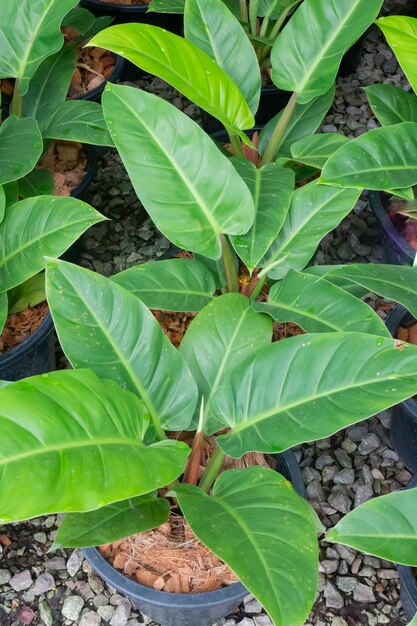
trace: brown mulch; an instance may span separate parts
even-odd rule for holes
[[[71,192],[81,181],[86,174],[87,166],[87,159],[81,144],[73,142],[53,141],[40,160],[39,167],[47,170],[53,175],[55,183],[55,195],[65,196],[69,196]]]
[[[197,313],[183,313],[154,310],[151,311],[161,326],[165,334],[174,346],[178,348],[187,329]]]
[[[24,341],[37,329],[48,313],[48,306],[45,300],[44,302],[20,312],[11,314],[7,318],[3,331],[0,336],[0,353],[5,353]]]

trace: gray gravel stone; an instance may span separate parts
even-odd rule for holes
[[[130,601],[124,598],[118,605],[110,621],[110,626],[126,626],[131,612],[132,607]]]
[[[53,626],[53,617],[52,610],[49,604],[45,601],[41,601],[38,606],[39,606],[39,612],[40,618],[45,625],[46,626]]]
[[[353,597],[355,601],[365,603],[370,602],[374,602],[376,601],[374,593],[371,587],[362,583],[358,582],[353,591]]]
[[[0,585],[2,585],[7,584],[10,580],[12,576],[8,569],[0,569]]]
[[[33,582],[31,574],[29,570],[25,570],[16,574],[10,579],[9,583],[12,588],[16,591],[22,591],[27,589],[31,586]]]
[[[62,609],[62,613],[64,617],[73,621],[79,620],[78,619],[84,606],[84,600],[80,596],[72,595],[67,597],[64,601]]]
[[[253,596],[249,596],[244,599],[244,606],[245,612],[249,615],[258,614],[262,612],[262,607],[258,600],[256,600]]]
[[[355,495],[355,499],[354,504],[355,508],[360,505],[369,500],[373,497],[373,490],[371,485],[366,484],[364,485],[359,485]]]
[[[358,447],[359,452],[363,455],[368,455],[372,452],[376,450],[381,444],[380,439],[373,433],[369,433],[363,437]]]
[[[36,580],[33,592],[37,596],[41,595],[56,588],[54,577],[49,573],[42,573]]]
[[[349,512],[351,508],[351,501],[347,493],[344,489],[342,485],[336,485],[332,490],[332,491],[328,498],[328,501],[331,506],[338,511],[345,514]]]
[[[89,611],[83,615],[79,623],[79,626],[100,626],[101,622],[101,620],[100,616],[96,613],[92,611]]]
[[[340,609],[344,607],[344,601],[343,597],[337,589],[328,581],[326,582],[323,594],[326,602],[326,607],[331,608]]]
[[[79,550],[75,549],[71,554],[67,562],[67,570],[70,576],[74,577],[82,567],[83,559],[81,554]]]
[[[345,468],[339,472],[334,476],[334,482],[337,484],[343,484],[348,485],[353,484],[353,483],[355,479],[355,471],[352,469]]]
[[[348,593],[353,591],[357,584],[357,579],[353,577],[343,576],[338,576],[336,579],[336,587],[343,592]]]

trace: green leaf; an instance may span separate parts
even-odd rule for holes
[[[42,195],[53,195],[55,191],[55,184],[53,176],[50,172],[46,170],[34,169],[25,176],[17,181],[18,187],[18,195],[22,198],[27,198]]]
[[[24,199],[7,208],[6,215],[0,226],[0,285],[2,291],[9,290],[41,271],[45,266],[45,255],[60,256],[86,230],[91,226],[105,219],[95,209],[75,198],[60,196],[36,196],[38,197]]]
[[[272,339],[272,320],[266,316],[257,313],[251,308],[250,300],[241,294],[229,293],[219,297],[205,307],[191,323],[181,343],[180,351],[191,371],[197,383],[200,395],[204,398],[206,408],[211,396],[216,390],[222,381],[226,373],[249,355],[253,355],[259,347],[268,345]],[[213,427],[213,433],[217,428],[217,423]]]
[[[6,292],[2,292],[4,293],[0,293],[0,335],[4,327],[4,325],[8,315],[8,297]]]
[[[78,4],[78,0],[21,0],[17,2],[3,3],[2,10],[2,18],[0,26],[0,78],[18,78],[20,82],[20,95],[25,95],[28,89],[29,82],[44,59],[57,51],[62,47],[64,39],[59,28],[64,17],[74,6]]]
[[[250,451],[276,453],[302,443],[327,437],[352,424],[367,418],[417,393],[417,347],[406,343],[399,350],[394,339],[352,332],[299,335],[264,347],[225,376],[221,385],[211,400],[211,410],[218,423],[231,429],[229,433],[217,437],[217,442],[227,455],[237,458]]]
[[[184,444],[170,439],[147,446],[142,442],[150,419],[145,406],[134,394],[122,389],[113,380],[101,380],[90,370],[77,371],[65,370],[28,378],[0,389],[0,426],[2,434],[0,442],[0,518],[2,522],[17,521],[45,514],[61,512],[82,512],[101,507],[112,502],[148,493],[173,481],[183,470],[190,449]]]
[[[175,489],[183,513],[192,530],[203,543],[229,565],[249,591],[253,593],[269,614],[276,626],[303,624],[314,602],[317,583],[318,546],[315,529],[308,505],[295,491],[285,478],[273,470],[262,467],[251,467],[245,469],[224,471],[217,479],[211,497],[195,486],[184,484]]]
[[[407,201],[412,201],[415,199],[413,187],[409,187],[409,188],[398,189],[394,189],[386,192],[387,193],[391,193],[395,196],[399,198],[403,199]]]
[[[257,12],[259,17],[264,17],[275,20],[280,17],[284,9],[290,7],[296,7],[301,0],[260,0],[259,4],[259,8]]]
[[[95,21],[94,15],[87,10],[77,6],[70,10],[64,18],[62,24],[63,27],[71,28],[77,30],[81,35],[85,36],[86,34],[93,25]]]
[[[34,168],[43,151],[43,144],[41,135],[37,124],[35,120],[30,118],[18,118],[15,116],[10,116],[0,125],[0,185],[16,180],[24,176]]]
[[[94,36],[101,31],[108,27],[112,24],[114,18],[110,15],[103,15],[103,16],[95,18],[94,24],[92,26],[86,33],[85,36],[86,39]]]
[[[106,146],[113,147],[114,145],[107,126],[104,120],[102,108],[98,103],[85,100],[74,100],[64,102],[57,108],[47,121],[41,123],[40,127],[43,137],[50,139],[57,139],[87,143],[100,146]]]
[[[0,223],[3,221],[5,213],[6,203],[6,195],[3,186],[0,186]]]
[[[325,94],[305,104],[296,104],[295,110],[284,132],[283,139],[276,156],[286,157],[291,158],[291,147],[296,141],[312,134],[317,130],[331,105],[335,94],[334,84]],[[269,120],[262,130],[259,137],[259,151],[262,156],[267,145],[277,124],[281,117],[282,111]]]
[[[369,305],[322,278],[290,270],[284,279],[271,287],[268,302],[252,302],[255,310],[270,314],[274,319],[280,322],[294,322],[308,332],[362,332],[379,336],[391,336],[381,318],[375,313]]]
[[[416,614],[412,620],[408,624],[408,626],[417,626],[417,612]]]
[[[414,91],[417,92],[417,71],[415,63],[415,59],[417,54],[417,19],[412,17],[396,15],[395,16],[382,17],[375,21],[384,34],[388,43],[394,51],[398,61]]]
[[[68,513],[60,525],[54,541],[52,549],[64,548],[91,547],[119,540],[129,536],[143,532],[159,526],[167,521],[169,512],[169,501],[164,498],[157,498],[155,494],[147,494],[142,496],[113,503],[97,510],[84,513]]]
[[[413,316],[417,318],[417,267],[364,263],[335,266],[326,266],[323,276],[328,281],[339,283],[339,281],[348,281],[361,286],[369,292],[373,292],[383,297],[401,304],[407,308]],[[316,268],[309,268],[306,272],[315,273]]]
[[[322,169],[328,158],[339,148],[350,141],[349,137],[336,133],[323,133],[304,137],[291,145],[291,154],[294,160],[319,169]]]
[[[185,429],[191,421],[197,401],[197,390],[196,385],[182,357],[164,334],[156,319],[139,299],[112,281],[98,274],[65,262],[51,260],[47,265],[47,298],[61,345],[74,368],[88,367],[101,377],[111,378],[141,397],[145,403],[156,427],[162,422],[163,428]]]
[[[35,306],[46,299],[45,288],[45,278],[44,273],[39,273],[24,282],[16,287],[8,291],[9,309],[9,314],[19,312],[31,307]]]
[[[7,183],[3,186],[3,190],[5,194],[5,206],[6,208],[11,205],[18,201],[19,193],[19,189],[17,181],[11,181],[13,182]]]
[[[259,70],[259,64],[253,47],[246,33],[236,17],[229,10],[221,0],[187,0],[185,5],[184,24],[185,37],[208,55],[232,78],[243,94],[253,114],[255,114],[258,108],[261,88],[261,74]]]
[[[326,540],[343,544],[393,562],[411,566],[417,566],[417,518],[415,513],[417,508],[417,488],[391,493],[371,500],[361,505],[342,518],[327,536]]]
[[[383,126],[398,124],[402,122],[417,122],[417,100],[416,96],[405,91],[401,88],[388,84],[376,84],[364,88],[370,105],[376,117]]]
[[[149,5],[148,12],[156,12],[165,13],[180,14],[184,13],[185,5],[185,0],[152,0]]]
[[[272,279],[282,279],[290,269],[302,270],[314,254],[321,239],[329,232],[336,227],[343,218],[351,211],[359,197],[360,192],[352,189],[343,189],[321,185],[316,180],[294,191],[290,208],[283,226],[280,232],[260,264]],[[282,261],[278,266],[273,265],[278,261]]]
[[[245,159],[238,159],[233,158],[232,162],[236,169],[251,191],[255,207],[255,220],[250,230],[245,235],[229,237],[236,252],[252,272],[267,251],[276,237],[283,224],[289,208],[294,188],[295,176],[292,170],[281,167],[273,162],[258,168],[251,162]]]
[[[254,127],[254,118],[250,109],[237,85],[214,60],[192,43],[179,36],[157,27],[147,24],[130,23],[110,27],[93,38],[88,45],[106,48],[136,64],[147,72],[157,75],[177,89],[196,104],[218,119],[226,126],[237,132]]]
[[[189,311],[199,311],[214,298],[216,287],[214,279],[209,269],[196,260],[178,258],[146,263],[131,268],[121,272],[112,278],[114,282],[136,296],[148,307],[153,309],[184,312]]]
[[[334,82],[342,58],[345,53],[376,19],[382,5],[382,0],[368,0],[364,4],[363,0],[316,0],[303,2],[276,40],[271,52],[272,78],[275,84],[282,89],[295,92],[299,103],[305,103],[326,92]]]
[[[228,159],[221,153],[208,135],[193,121],[170,104],[155,96],[134,88],[108,84],[103,95],[104,114],[113,139],[140,199],[156,225],[175,245],[217,259],[221,254],[220,233],[242,234],[248,231],[253,221],[253,201],[249,190]]]
[[[46,124],[55,111],[66,99],[76,65],[76,57],[73,45],[65,45],[61,50],[45,59],[39,67],[30,82],[28,91],[23,99],[23,112],[25,117],[36,117],[41,127],[41,123]]]
[[[404,122],[403,123],[374,129],[352,140],[334,153],[325,164],[320,182],[328,184],[360,189],[387,190],[398,188],[410,187],[417,183],[417,160],[414,155],[417,154],[417,122]]]
[[[324,277],[328,283],[330,282],[358,298],[362,298],[369,293],[369,290],[357,284],[338,276],[332,276],[330,272],[336,267],[333,265],[313,265],[315,266],[310,266],[304,269],[303,272],[316,276]]]

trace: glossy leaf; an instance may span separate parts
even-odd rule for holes
[[[170,439],[147,446],[142,442],[150,419],[145,406],[134,394],[122,389],[113,380],[101,380],[90,370],[77,371],[65,370],[28,378],[0,389],[0,424],[2,435],[0,443],[0,518],[2,522],[16,521],[46,514],[72,511],[79,512],[88,511],[118,500],[145,494],[169,483],[180,475],[184,468],[189,449],[185,444]]]
[[[384,126],[406,122],[417,122],[417,100],[416,96],[403,90],[404,89],[388,84],[376,84],[364,88],[370,105],[379,122]]]
[[[0,224],[4,218],[6,205],[6,195],[3,186],[0,186]]]
[[[417,153],[417,122],[405,122],[403,123],[374,129],[354,139],[342,147],[328,159],[323,169],[321,182],[329,184],[361,189],[388,190],[412,186],[417,183],[417,162],[413,155]]]
[[[146,263],[125,270],[114,276],[112,280],[119,285],[139,298],[148,308],[161,310],[185,312],[190,311],[198,311],[214,299],[214,295],[216,288],[215,282],[210,270],[201,263],[195,260],[178,258]]]
[[[10,116],[0,125],[0,185],[14,181],[24,176],[34,168],[42,153],[43,147],[42,138],[37,124],[35,120],[30,118],[18,118],[15,116]]]
[[[148,11],[151,12],[157,12],[166,13],[181,14],[184,12],[185,4],[185,0],[151,0]]]
[[[37,305],[46,299],[45,288],[45,278],[44,273],[39,273],[29,279],[16,287],[8,291],[9,313],[16,313]]]
[[[268,345],[272,339],[272,320],[267,316],[257,313],[252,309],[249,299],[240,294],[230,293],[219,297],[205,307],[191,323],[181,343],[180,351],[191,371],[197,383],[200,395],[205,399],[206,408],[210,398],[222,381],[226,373],[233,368],[246,357],[253,354],[259,347]],[[212,432],[217,430],[216,424]]]
[[[307,165],[320,169],[322,169],[328,158],[339,148],[350,141],[349,137],[336,133],[322,133],[315,135],[305,137],[295,142],[291,146],[291,154],[294,160]]]
[[[142,496],[113,503],[99,509],[84,513],[68,513],[60,525],[53,544],[53,549],[63,548],[94,547],[105,543],[109,543],[159,526],[168,520],[169,508],[169,501],[164,498],[159,498],[154,494],[147,494]]]
[[[291,158],[291,148],[292,144],[301,139],[312,134],[317,130],[331,106],[335,92],[334,84],[324,95],[320,96],[305,104],[296,104],[294,112],[284,132],[283,139],[276,156]],[[259,151],[262,156],[265,151],[266,147],[283,112],[280,112],[268,121],[260,133],[259,140]]]
[[[367,289],[342,277],[333,276],[329,273],[336,267],[333,265],[313,265],[304,269],[303,272],[306,273],[321,277],[325,277],[326,281],[331,283],[339,287],[350,294],[354,295],[358,298],[362,298],[369,293],[369,289]]]
[[[399,349],[394,339],[358,333],[324,333],[295,336],[263,348],[254,356],[237,366],[231,374],[226,375],[211,402],[211,409],[218,422],[231,429],[229,433],[217,437],[217,442],[226,453],[236,458],[249,451],[278,452],[299,444],[327,437],[352,424],[369,417],[417,393],[417,347],[406,343]]]
[[[0,335],[4,327],[5,322],[7,318],[8,312],[8,299],[7,294],[7,292],[0,293]]]
[[[13,181],[4,185],[3,184],[3,189],[5,196],[5,206],[6,208],[11,205],[18,201],[19,193],[18,181]]]
[[[366,502],[343,517],[327,536],[326,540],[343,544],[393,562],[411,566],[417,566],[417,518],[415,513],[417,508],[417,488],[414,488],[378,497]]]
[[[276,626],[303,624],[313,604],[316,592],[318,552],[316,531],[308,505],[295,491],[285,478],[273,470],[262,467],[250,467],[244,469],[224,471],[219,477],[210,496],[195,486],[184,484],[175,489],[183,513],[192,530],[203,543],[229,565],[249,591],[253,593],[272,618]]]
[[[251,162],[245,159],[237,159],[233,158],[232,161],[237,171],[249,188],[253,197],[255,208],[255,220],[249,231],[245,235],[230,237],[230,240],[236,252],[248,268],[252,271],[265,254],[276,237],[283,224],[289,208],[294,187],[295,176],[292,170],[281,167],[273,162],[258,168]]]
[[[232,78],[243,94],[253,114],[255,114],[258,108],[261,88],[261,74],[259,70],[259,64],[253,47],[238,19],[231,13],[222,0],[187,0],[185,5],[184,22],[184,30],[186,39],[200,48],[209,56]]]
[[[319,243],[324,236],[339,224],[342,219],[351,211],[359,197],[360,192],[352,189],[342,189],[318,184],[316,180],[294,191],[290,208],[283,226],[280,232],[260,264],[272,279],[282,279],[290,269],[301,270],[306,266],[314,254]],[[274,264],[279,261],[283,261],[275,267]]]
[[[254,119],[242,93],[234,82],[219,65],[203,51],[192,43],[179,36],[157,27],[147,24],[130,23],[111,27],[101,32],[91,40],[88,45],[106,48],[136,64],[147,72],[157,75],[177,89],[196,104],[218,119],[226,126],[238,132],[253,127]]]
[[[363,0],[316,0],[303,2],[276,40],[271,53],[272,79],[279,88],[298,93],[298,103],[305,103],[329,90],[335,79],[343,55],[374,21],[382,5],[382,0],[368,0],[364,4]]]
[[[381,29],[385,36],[407,78],[413,89],[417,94],[417,71],[415,61],[417,53],[417,19],[412,17],[397,15],[391,15],[391,16],[379,18],[376,23]]]
[[[269,19],[278,19],[282,14],[284,9],[296,7],[301,0],[260,0],[259,7],[257,12],[260,17],[265,17]]]
[[[383,297],[401,304],[411,312],[413,316],[417,318],[417,267],[393,265],[359,263],[336,266],[323,266],[328,269],[323,269],[325,280],[333,282],[339,285],[339,281],[349,281],[353,284],[359,285],[367,290],[367,292],[373,292]],[[306,270],[309,273],[315,273],[316,268],[310,268]]]
[[[267,313],[280,322],[292,321],[308,332],[362,332],[382,336],[391,336],[381,318],[366,303],[322,278],[291,270],[284,279],[271,287],[269,294],[268,302],[253,302],[255,310]]]
[[[86,34],[93,25],[95,21],[95,17],[91,12],[86,9],[81,8],[77,6],[67,13],[63,20],[62,25],[64,27],[71,28],[77,30],[81,35],[85,36]]]
[[[45,138],[79,142],[101,146],[106,146],[113,147],[114,145],[107,126],[104,120],[101,105],[97,103],[84,100],[74,100],[61,103],[47,120],[40,124],[41,133]]]
[[[39,123],[47,123],[50,117],[54,114],[57,107],[65,102],[74,72],[76,65],[76,57],[74,49],[72,45],[65,45],[61,50],[45,59],[39,67],[30,82],[28,91],[23,100],[23,112],[25,117],[33,117],[37,119]]]
[[[195,383],[181,356],[164,334],[156,319],[139,299],[115,283],[98,274],[62,261],[50,261],[47,265],[47,297],[57,333],[63,350],[75,368],[89,367],[99,376],[116,380],[121,386],[126,387],[143,399],[155,424],[162,422],[164,428],[181,429],[189,426],[197,401],[197,391]]]
[[[20,95],[25,95],[30,80],[43,60],[50,55],[55,53],[62,47],[64,39],[60,29],[61,23],[65,15],[78,4],[78,0],[19,0],[18,2],[3,3],[0,27],[0,78],[18,78],[20,82]],[[10,30],[12,24],[14,29]]]
[[[63,196],[36,196],[38,197],[24,199],[7,208],[6,215],[0,226],[0,286],[3,291],[11,289],[45,268],[45,255],[60,256],[86,230],[91,226],[105,219],[93,208],[77,199]]]
[[[140,199],[156,225],[172,242],[180,247],[217,259],[221,254],[220,233],[242,234],[248,231],[253,221],[254,208],[250,192],[228,159],[221,153],[208,135],[194,122],[170,104],[151,94],[133,88],[108,84],[103,97],[104,114],[113,139]]]
[[[18,193],[21,198],[27,198],[42,195],[53,195],[55,191],[55,183],[53,175],[48,170],[34,169],[25,176],[17,181],[18,185]]]

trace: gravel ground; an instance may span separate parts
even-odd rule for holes
[[[25,523],[0,527],[0,626],[109,626],[137,626],[150,621],[133,608],[129,602],[97,577],[78,550],[62,550],[47,554],[61,516],[50,516]],[[340,517],[356,506],[374,496],[403,488],[411,477],[391,448],[389,437],[389,412],[350,428],[329,439],[303,446],[296,452],[302,466],[309,500],[324,519],[326,526],[333,526]],[[397,573],[392,563],[369,557],[345,547],[322,544],[318,600],[305,626],[402,625],[406,623],[402,614]],[[91,229],[84,241],[83,264],[108,276],[132,265],[156,258],[169,247],[169,243],[150,223],[133,190],[115,151],[109,150],[102,157],[98,176],[89,193],[89,199],[95,207],[114,220]],[[370,32],[365,43],[362,59],[355,74],[339,80],[333,109],[325,119],[322,130],[328,132],[340,131],[349,136],[356,136],[376,125],[361,87],[377,82],[385,82],[408,87],[391,52],[376,29]],[[379,233],[364,194],[349,217],[323,241],[317,256],[318,263],[362,261],[381,262],[384,252],[379,243]],[[238,611],[220,624],[227,626],[270,626],[271,622],[257,601],[249,596]],[[199,122],[199,110],[158,79],[139,85],[162,95]],[[405,6],[408,0],[398,0],[384,6]]]

